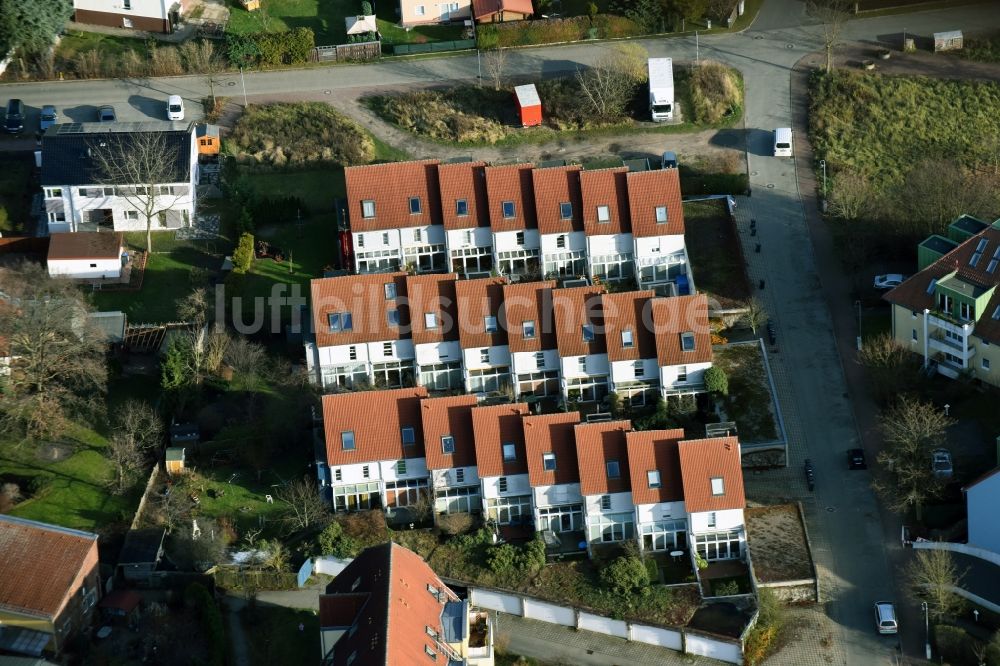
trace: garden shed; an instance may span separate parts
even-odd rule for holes
[[[185,448],[181,447],[168,447],[166,450],[165,460],[166,470],[168,474],[172,476],[183,472],[185,468]]]
[[[941,51],[960,50],[963,48],[963,33],[959,30],[934,33],[934,51],[937,52]]]
[[[528,84],[515,87],[514,91],[519,117],[523,127],[528,127],[540,125],[542,121],[542,108],[540,99],[534,84]]]
[[[125,581],[135,584],[148,586],[152,584],[152,576],[163,555],[163,544],[166,531],[160,527],[147,529],[131,530],[127,533],[123,547],[119,557],[118,568]]]
[[[198,155],[215,156],[219,155],[221,143],[219,126],[211,124],[198,124],[196,127],[196,134],[198,150]]]

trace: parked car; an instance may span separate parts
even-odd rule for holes
[[[949,479],[953,474],[953,468],[952,459],[949,451],[945,449],[936,449],[932,451],[932,469],[935,477],[942,479]]]
[[[676,153],[672,151],[667,151],[663,153],[661,160],[661,169],[674,169],[678,168],[678,162]]]
[[[55,106],[50,105],[43,106],[40,115],[39,128],[42,132],[58,122],[58,114]]]
[[[8,133],[15,134],[23,131],[24,123],[24,105],[21,99],[14,98],[9,101],[6,110],[4,127],[4,131]]]
[[[176,121],[183,120],[184,116],[184,107],[182,98],[178,95],[172,95],[168,97],[167,106],[167,119],[171,121]]]
[[[114,107],[110,105],[103,105],[98,108],[98,122],[117,122],[117,116]]]
[[[894,288],[900,285],[908,277],[902,274],[886,274],[874,276],[874,287],[881,290]]]
[[[769,343],[772,347],[777,345],[776,338],[776,334],[775,329],[773,323],[769,320],[766,324],[766,330],[768,338]]]
[[[893,602],[883,601],[878,601],[874,603],[876,627],[879,634],[898,634],[898,623]]]
[[[860,470],[867,469],[864,450],[860,448],[849,449],[847,454],[849,470]]]

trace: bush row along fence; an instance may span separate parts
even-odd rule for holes
[[[563,626],[586,630],[666,648],[687,654],[703,656],[734,664],[743,664],[743,644],[741,640],[709,635],[686,628],[668,628],[615,619],[571,607],[563,606],[531,597],[500,590],[469,586],[468,599],[471,604],[478,607]]]
[[[298,589],[298,574],[293,572],[269,571],[254,571],[233,569],[228,568],[218,568],[214,573],[215,584],[220,588],[234,590],[243,590],[250,584],[254,589],[263,590],[291,590]]]
[[[457,50],[472,49],[476,48],[476,40],[468,39],[470,40],[457,40],[425,43],[421,44],[397,44],[392,46],[393,55],[408,55],[424,53],[431,53]]]
[[[378,60],[381,56],[381,41],[376,41],[326,46],[318,46],[312,49],[310,56],[310,62],[337,62]]]
[[[487,49],[581,41],[591,39],[606,39],[643,36],[650,32],[630,19],[620,16],[599,13],[592,21],[588,17],[582,16],[554,19],[542,19],[516,22],[483,24],[476,28],[479,49]]]

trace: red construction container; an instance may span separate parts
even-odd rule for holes
[[[528,84],[515,87],[515,99],[518,109],[519,117],[523,126],[527,127],[540,125],[542,121],[542,109],[541,102],[534,84]]]

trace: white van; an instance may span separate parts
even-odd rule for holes
[[[790,128],[778,128],[774,130],[774,149],[773,153],[775,157],[792,157],[792,132]]]
[[[172,95],[168,98],[167,107],[167,119],[171,121],[179,120],[183,120],[184,116],[184,107],[182,98],[178,95]]]

